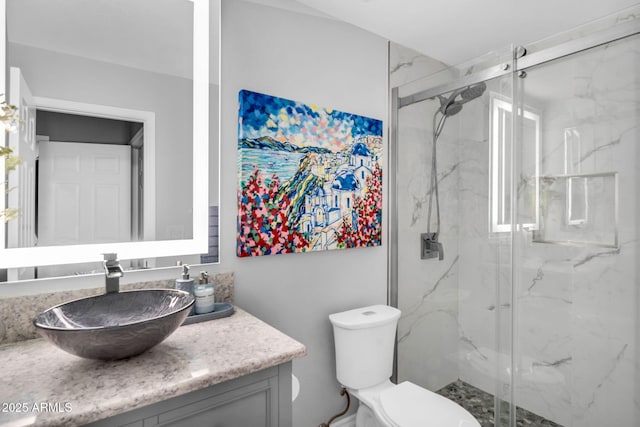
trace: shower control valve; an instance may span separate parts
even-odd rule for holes
[[[444,257],[443,246],[441,242],[438,242],[438,233],[421,233],[421,259],[426,259],[437,258],[442,261]]]

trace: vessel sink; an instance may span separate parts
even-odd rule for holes
[[[161,342],[177,329],[188,315],[195,300],[189,293],[173,289],[148,289],[108,293],[101,295],[79,299],[55,306],[37,315],[33,322],[39,334],[63,350],[84,358],[104,360],[115,360],[136,356]]]

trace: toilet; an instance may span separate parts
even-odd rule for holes
[[[360,403],[356,416],[356,427],[480,427],[479,422],[466,410],[452,401],[446,398],[407,381],[397,385],[393,384],[389,379],[392,373],[394,345],[397,323],[401,313],[398,309],[384,305],[376,305],[328,315],[333,326],[335,345],[337,379]]]

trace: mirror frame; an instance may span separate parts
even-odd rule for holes
[[[209,0],[191,0],[193,4],[193,191],[193,239],[144,241],[21,248],[6,248],[5,228],[3,219],[0,225],[0,268],[14,268],[102,261],[102,253],[117,253],[119,259],[149,258],[206,253],[208,242],[209,164],[209,28]],[[0,0],[0,43],[4,49],[0,63],[0,100],[4,100],[6,92],[6,26],[7,22],[6,9],[6,0]],[[0,160],[0,177],[5,177],[5,164]],[[0,211],[5,208],[5,198],[0,196]],[[0,140],[5,146],[7,136],[3,134]],[[201,179],[204,174],[207,178]]]

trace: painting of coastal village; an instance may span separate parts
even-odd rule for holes
[[[237,256],[242,257],[331,250],[381,245],[382,215],[382,122],[379,120],[241,89],[239,93]]]

